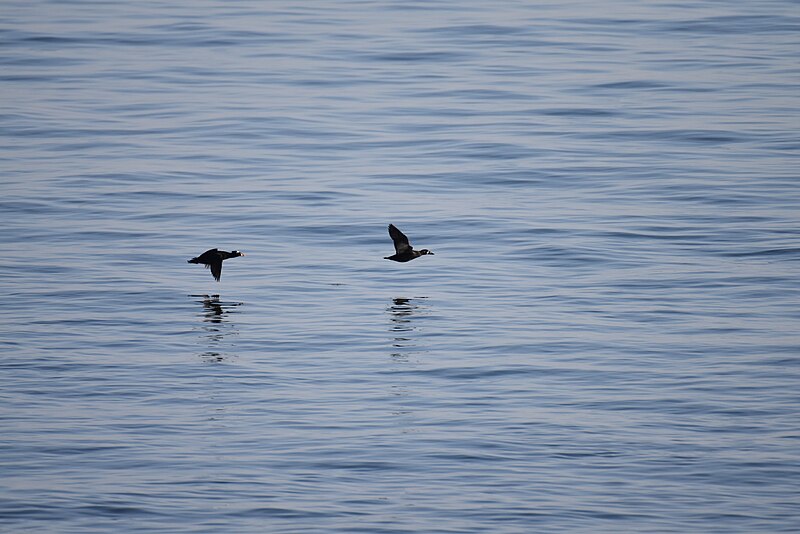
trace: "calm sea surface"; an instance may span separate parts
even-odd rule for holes
[[[203,532],[269,533],[796,532],[800,521],[800,7],[796,1],[386,1],[151,1],[127,2],[5,0],[0,7],[0,212],[2,223],[0,355],[0,531],[14,533]],[[385,227],[391,222],[435,254],[402,265],[382,259],[394,251]],[[226,261],[221,282],[186,260],[212,247],[243,250],[247,256]]]

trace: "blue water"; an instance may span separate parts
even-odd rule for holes
[[[17,0],[0,6],[0,213],[2,220],[0,359],[0,532],[205,532],[480,533],[581,532],[796,532],[800,521],[800,208],[800,11],[795,1],[733,2],[480,2],[475,0],[287,2]],[[385,227],[391,222],[434,254],[401,265],[382,258],[394,252]],[[186,260],[213,246],[247,254],[225,262],[221,283]]]

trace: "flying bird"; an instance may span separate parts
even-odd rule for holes
[[[199,264],[203,264],[206,268],[210,268],[212,274],[216,281],[220,281],[223,260],[246,255],[238,250],[230,251],[232,252],[222,251],[215,248],[206,251],[199,256],[188,260],[188,263]]]
[[[434,253],[427,249],[415,250],[412,247],[407,236],[392,224],[391,223],[388,227],[389,234],[393,241],[396,252],[394,255],[383,258],[386,259],[401,262],[407,262],[423,255],[433,255]]]

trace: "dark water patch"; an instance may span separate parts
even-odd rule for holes
[[[714,130],[675,130],[647,131],[619,130],[602,134],[602,138],[638,141],[660,141],[681,142],[713,146],[750,141],[752,137],[730,131]],[[590,134],[589,138],[598,138],[601,134]]]
[[[669,227],[654,229],[659,231],[642,232],[632,231],[583,231],[579,233],[588,237],[598,238],[604,241],[619,241],[623,242],[632,241],[666,241],[678,243],[701,243],[710,241],[710,237],[702,227],[687,227],[683,228]]]
[[[305,508],[297,508],[295,509],[289,508],[261,506],[243,510],[239,510],[233,514],[237,518],[241,517],[250,518],[271,518],[294,519],[301,519],[305,520],[314,519],[330,519],[331,517],[343,514],[348,515],[359,515],[357,514],[348,514],[345,512],[327,512]]]
[[[468,60],[472,55],[463,51],[456,52],[454,51],[422,51],[415,52],[409,51],[407,52],[388,52],[364,54],[363,58],[373,62],[383,63],[385,62],[402,64],[433,63],[458,63]]]
[[[120,137],[151,136],[162,132],[165,130],[148,129],[142,130],[115,128],[105,128],[96,126],[69,128],[57,128],[52,126],[42,127],[23,126],[10,129],[5,133],[16,137],[54,139],[64,139],[60,145],[48,145],[49,149],[55,151],[66,151],[84,148],[89,149],[101,147],[130,146],[125,143],[119,143],[106,140],[106,136],[111,137]],[[90,141],[81,141],[67,142],[68,139],[94,139]]]
[[[47,446],[34,448],[32,452],[39,454],[46,454],[61,456],[78,456],[86,454],[93,454],[109,452],[116,452],[127,447],[120,445],[107,445],[103,446],[99,445],[93,446],[89,445],[80,447],[60,446],[55,447],[51,446]]]
[[[514,35],[518,35],[530,33],[529,28],[523,25],[476,24],[469,24],[467,25],[461,25],[439,26],[417,30],[421,33],[431,34],[439,36],[446,35],[454,37],[481,35],[497,36]]]
[[[538,265],[558,266],[568,268],[577,268],[589,266],[597,268],[602,265],[619,262],[623,260],[620,254],[609,250],[592,249],[587,247],[574,247],[544,244],[529,246],[519,246],[503,255],[509,259],[531,261]]]
[[[702,19],[667,22],[660,25],[660,31],[669,34],[673,33],[678,34],[685,33],[719,35],[737,35],[764,34],[774,36],[784,34],[794,34],[800,30],[800,17],[783,14],[781,16],[765,15],[738,15],[707,17]]]
[[[64,506],[56,504],[49,505],[44,503],[28,504],[21,503],[15,499],[11,500],[0,500],[0,516],[11,522],[22,520],[31,520],[53,522],[64,522]]]
[[[460,143],[446,142],[441,144],[439,148],[430,148],[424,151],[426,155],[434,155],[440,157],[446,158],[450,157],[457,158],[481,160],[513,160],[531,157],[532,150],[522,145],[507,143],[480,142]]]
[[[609,82],[593,85],[592,88],[602,90],[608,89],[613,90],[650,90],[665,89],[670,87],[670,85],[666,83],[647,80],[628,80],[630,81],[613,82]]]
[[[719,255],[731,257],[739,257],[746,258],[750,257],[755,258],[765,257],[767,258],[774,257],[778,259],[792,259],[796,260],[800,259],[800,248],[790,247],[785,248],[777,248],[756,250],[744,251],[729,251],[723,252]]]
[[[540,114],[553,116],[576,117],[609,117],[620,116],[621,112],[608,109],[586,108],[561,108],[559,109],[546,109],[539,111]]]
[[[429,91],[414,93],[413,96],[424,99],[433,98],[442,98],[451,101],[473,101],[477,102],[492,101],[504,102],[522,100],[526,101],[531,99],[530,94],[499,89],[450,89],[446,91]],[[421,113],[426,114],[423,110]]]
[[[219,31],[175,32],[167,34],[161,33],[152,33],[143,31],[139,33],[117,33],[97,32],[81,35],[67,35],[31,34],[16,37],[21,44],[35,46],[39,45],[48,46],[56,46],[72,49],[106,47],[137,48],[159,49],[165,46],[183,48],[223,48],[237,46],[244,46],[250,43],[259,43],[270,42],[266,36],[255,32],[247,32],[243,31],[220,33]],[[297,39],[278,41],[284,44],[297,43]]]
[[[501,188],[510,187],[529,187],[535,185],[547,183],[553,181],[553,176],[549,173],[533,169],[527,170],[499,170],[488,174],[484,176],[482,181],[487,185],[497,186]]]
[[[312,42],[312,40],[304,36],[283,32],[275,32],[255,30],[235,29],[231,27],[222,28],[215,24],[208,24],[197,22],[188,22],[183,21],[161,24],[146,25],[147,30],[159,35],[182,35],[187,42],[207,43],[224,42],[229,45],[263,44],[278,45],[295,45]],[[227,37],[228,41],[220,41],[217,36],[222,35]]]
[[[306,205],[318,207],[329,206],[336,206],[343,202],[355,202],[362,196],[356,193],[340,191],[291,192],[284,191],[286,192],[277,192],[273,195],[271,195],[273,199],[291,202],[297,202]]]
[[[8,214],[27,215],[31,215],[52,214],[56,208],[57,204],[55,202],[43,200],[6,200],[0,202],[0,210],[6,211]]]
[[[140,517],[165,517],[170,515],[147,508],[137,506],[133,506],[129,503],[123,501],[115,502],[110,502],[77,506],[73,509],[75,513],[91,516],[115,518],[115,519],[124,518],[132,519]]]
[[[4,57],[0,56],[0,65],[11,67],[22,67],[43,68],[56,67],[61,68],[78,66],[88,63],[90,60],[84,59],[61,57]],[[46,79],[45,76],[21,75],[5,75],[4,78],[20,81],[26,77],[37,79]]]
[[[468,13],[480,13],[487,9],[482,6],[474,6],[460,5],[462,6],[450,5],[446,2],[440,3],[434,3],[418,0],[409,0],[409,1],[388,6],[388,12],[401,12],[405,11],[414,12],[436,12],[445,13],[449,12]]]

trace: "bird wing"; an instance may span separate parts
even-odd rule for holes
[[[222,268],[222,258],[217,257],[213,259],[209,264],[210,269],[212,274],[216,281],[220,281],[221,274]]]
[[[218,251],[215,247],[214,249],[210,249],[206,251],[202,254],[196,258],[200,263],[208,264],[212,261],[218,256]]]
[[[405,234],[404,234],[397,228],[391,223],[388,228],[390,235],[393,241],[396,252],[399,254],[408,250],[412,248],[410,244],[409,240]]]

